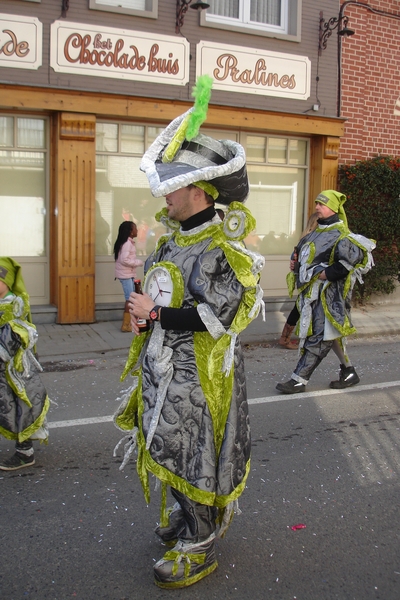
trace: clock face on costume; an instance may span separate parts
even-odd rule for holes
[[[155,265],[150,268],[146,275],[144,283],[143,291],[148,294],[157,305],[165,307],[169,306],[172,300],[174,287],[171,275],[168,269],[160,265]]]

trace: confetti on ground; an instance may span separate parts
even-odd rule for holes
[[[291,528],[293,531],[301,529],[305,529],[306,527],[306,525],[304,524],[297,524],[292,526],[291,527]]]

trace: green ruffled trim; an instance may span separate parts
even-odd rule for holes
[[[296,277],[295,272],[291,271],[287,274],[286,278],[286,282],[289,295],[290,298],[292,298],[294,291],[296,287]]]
[[[151,334],[151,330],[147,331],[133,338],[128,354],[128,357],[123,371],[120,378],[120,381],[124,381],[128,373],[132,372],[133,373],[132,369],[136,367],[140,354],[145,343],[147,339]]]
[[[148,474],[149,472],[153,474],[162,482],[179,491],[193,500],[202,504],[223,508],[240,497],[245,487],[247,478],[250,470],[250,459],[246,466],[246,471],[242,481],[229,495],[219,496],[213,492],[207,492],[191,485],[188,482],[157,463],[153,460],[149,452],[145,448],[144,436],[140,430],[137,437],[138,447],[137,471],[141,481],[146,503],[150,503],[150,490]]]
[[[114,421],[117,426],[122,430],[128,431],[132,431],[136,424],[136,417],[138,409],[138,394],[139,386],[141,386],[142,380],[142,374],[141,369],[137,372],[138,380],[138,385],[133,391],[122,413],[115,417]]]
[[[349,273],[346,279],[343,292],[345,299],[350,291],[351,283],[351,276],[354,271],[360,268],[364,268],[368,261],[368,250],[360,243],[356,239],[350,238],[352,243],[358,247],[363,251],[363,261],[355,265],[353,269]]]
[[[314,242],[310,242],[308,245],[310,249],[309,251],[309,255],[307,259],[307,264],[311,264],[315,256],[316,250],[315,244]]]
[[[25,441],[31,438],[34,433],[42,426],[50,406],[50,401],[47,394],[45,400],[41,414],[39,416],[32,424],[22,431],[17,433],[12,432],[0,426],[0,432],[6,439],[13,440],[21,442]],[[39,442],[47,444],[47,439],[44,439]]]
[[[228,376],[221,372],[225,351],[229,346],[231,337],[227,335],[222,337],[216,342],[208,332],[194,332],[194,346],[196,361],[200,382],[211,416],[213,424],[215,449],[218,456],[223,440],[226,420],[229,413],[233,387],[233,381],[234,369],[232,368]],[[209,367],[212,366],[211,373]]]
[[[250,458],[247,463],[246,468],[245,474],[240,484],[228,495],[216,496],[214,505],[219,508],[225,508],[229,504],[234,501],[238,499],[243,492],[245,488],[247,480],[250,470],[251,463]]]
[[[30,408],[32,408],[32,405],[26,393],[26,392],[25,388],[21,389],[20,389],[16,386],[14,381],[12,380],[8,371],[7,369],[5,373],[5,374],[7,382],[10,387],[15,395],[19,398]]]
[[[172,162],[175,156],[181,147],[186,138],[186,132],[190,117],[190,114],[187,114],[180,124],[179,127],[173,136],[167,147],[164,151],[162,158],[162,163],[168,163]]]
[[[0,318],[0,327],[9,322],[17,318],[24,320],[26,320],[31,327],[32,325],[29,318],[30,312],[29,295],[26,293],[22,293],[18,295],[23,301],[23,311],[20,317],[16,317],[13,311],[13,307],[14,303],[15,295],[13,295],[13,301],[6,303],[1,303],[0,307],[2,314]]]

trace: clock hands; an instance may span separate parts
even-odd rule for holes
[[[156,297],[157,299],[158,295],[161,295],[162,297],[163,290],[161,290],[159,285],[158,282],[156,275],[153,275],[153,279],[154,279],[158,288],[159,292]],[[155,298],[154,299],[155,301]]]

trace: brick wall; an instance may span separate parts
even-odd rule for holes
[[[393,0],[370,0],[368,3],[372,8],[397,15],[398,19],[375,13],[350,3],[344,10],[344,15],[349,17],[349,27],[355,31],[355,35],[343,39],[342,44],[341,117],[346,118],[345,135],[341,142],[339,160],[341,164],[367,159],[379,154],[400,156],[400,2]]]

